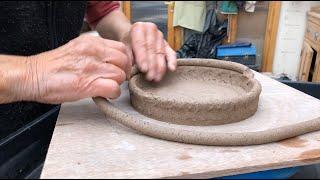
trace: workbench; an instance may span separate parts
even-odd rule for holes
[[[91,98],[75,102],[63,104],[59,115],[41,176],[43,178],[168,178],[209,178],[240,174],[260,171],[320,163],[320,131],[311,133],[279,142],[268,144],[252,146],[243,146],[225,147],[192,145],[166,141],[146,136],[124,126],[105,116],[96,106]],[[271,97],[269,102],[278,102],[273,106],[289,112],[282,114],[270,114],[270,116],[278,116],[282,118],[299,117],[312,118],[319,113],[320,101],[259,73],[255,73],[255,77],[259,80],[262,86],[261,98]],[[128,91],[123,91],[121,96],[128,96]]]

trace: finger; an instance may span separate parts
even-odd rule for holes
[[[165,48],[166,58],[169,70],[174,71],[176,70],[177,64],[176,52],[172,49],[166,41],[164,41],[165,45]]]
[[[126,73],[123,70],[116,66],[112,64],[102,63],[99,67],[97,72],[95,73],[98,73],[99,77],[105,78],[106,79],[110,79],[115,81],[119,84],[121,84],[125,81],[126,77]]]
[[[127,53],[122,53],[124,52],[119,51],[116,49],[105,47],[103,54],[100,54],[99,57],[101,60],[103,62],[112,64],[118,67],[123,70],[123,71],[128,72],[129,68],[131,68],[131,62]]]
[[[129,80],[131,75],[131,71],[133,64],[133,54],[131,46],[128,46],[127,49],[127,55],[129,59],[128,65],[126,66],[128,66],[126,72],[125,70],[127,77],[128,81]]]
[[[163,35],[159,30],[158,32],[158,37],[156,45],[157,47],[157,52],[156,59],[158,64],[157,69],[157,74],[155,78],[155,81],[160,81],[166,72],[166,62],[164,53],[165,51],[165,46],[164,42]]]
[[[148,63],[148,71],[146,76],[147,80],[151,81],[154,80],[155,77],[157,73],[156,74],[157,63],[155,59],[156,59],[156,54],[152,53],[148,53],[148,59],[150,59]]]
[[[148,68],[147,79],[149,80],[153,80],[156,78],[158,71],[157,72],[158,66],[158,58],[157,60],[158,55],[158,51],[161,51],[161,43],[160,45],[156,44],[158,43],[158,31],[156,25],[153,24],[153,23],[149,23],[147,24],[146,33],[146,38],[147,42],[146,47],[147,45],[148,63]]]
[[[147,52],[145,39],[145,35],[143,31],[137,27],[138,28],[132,28],[131,34],[132,40],[132,45],[133,53],[135,61],[138,66],[139,70],[143,72],[147,72],[148,70],[147,55],[146,51]]]
[[[101,44],[97,47],[96,48],[98,52],[95,55],[99,57],[102,61],[109,63],[111,63],[119,67],[125,71],[126,73],[130,72],[132,64],[128,52],[128,47],[123,43],[115,41],[104,39],[103,39],[97,44]]]
[[[106,98],[114,99],[120,96],[121,92],[119,84],[117,82],[110,79],[99,78],[92,82],[90,89],[91,91],[89,96],[92,97],[96,97],[98,96]]]
[[[103,53],[102,49],[103,50],[106,47],[116,49],[124,53],[126,52],[126,46],[121,42],[105,39],[100,37],[96,37],[89,35],[83,35],[74,41],[72,41],[73,43],[69,42],[74,45],[79,49],[75,52],[84,52],[88,54],[89,55],[94,55],[98,53]]]
[[[124,53],[126,53],[126,45],[124,43],[117,41],[110,40],[101,38],[102,43],[106,45],[105,46],[116,49]]]

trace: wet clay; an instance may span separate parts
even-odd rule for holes
[[[224,146],[238,146],[264,144],[278,141],[315,131],[320,129],[320,111],[313,111],[312,115],[296,114],[295,108],[301,108],[308,113],[309,106],[320,110],[320,103],[313,98],[296,91],[290,89],[278,82],[259,75],[260,80],[263,79],[266,90],[260,100],[258,111],[251,117],[243,121],[228,124],[208,126],[192,125],[179,124],[175,122],[168,122],[148,117],[134,108],[130,102],[135,93],[139,94],[135,97],[146,98],[141,103],[148,103],[157,102],[163,104],[172,101],[177,102],[171,108],[177,108],[181,107],[182,111],[186,106],[186,102],[180,101],[181,97],[189,96],[190,92],[184,92],[179,95],[174,96],[171,92],[166,93],[169,89],[160,83],[157,88],[153,89],[154,85],[132,83],[134,78],[144,83],[138,76],[142,74],[133,69],[132,77],[129,84],[131,85],[130,98],[127,85],[123,87],[121,97],[116,100],[110,102],[106,99],[98,97],[93,99],[96,104],[105,115],[110,118],[145,135],[166,140],[192,144]],[[236,89],[229,89],[233,94],[244,93],[237,99],[236,95],[230,97],[230,101],[226,98],[216,99],[219,94],[211,95],[209,99],[198,98],[203,96],[204,92],[194,95],[198,100],[194,101],[197,105],[204,108],[209,106],[214,108],[217,104],[224,105],[231,107],[237,107],[237,104],[257,100],[257,96],[261,91],[261,86],[253,76],[252,71],[238,64],[212,60],[179,60],[178,63],[181,71],[193,71],[194,74],[196,70],[188,66],[200,66],[199,71],[206,72],[202,77],[204,81],[208,81],[211,85],[205,85],[201,82],[204,87],[212,93],[216,93],[212,86],[218,85],[223,89],[231,86]],[[224,70],[232,70],[231,74],[235,75],[230,81],[226,78],[215,79],[206,73],[217,73],[223,76],[228,77]],[[191,78],[185,79],[183,73],[179,75],[181,86],[186,86],[186,80],[193,82],[197,80],[202,81],[202,79]],[[178,76],[165,79],[164,84],[168,82],[171,88],[175,88],[179,91],[185,90],[169,82],[171,78],[178,78]],[[283,91],[288,91],[283,94],[283,100],[287,103],[282,103],[282,99],[278,98],[272,94],[278,94]],[[285,143],[286,146],[301,146],[291,141]],[[302,102],[301,106],[293,102],[287,102],[291,99]],[[204,67],[214,68],[219,71],[211,71]],[[244,78],[242,82],[234,78]],[[138,89],[132,90],[134,84]],[[160,108],[151,112],[164,110]],[[246,105],[241,109],[246,111]],[[275,93],[273,90],[272,86],[275,86]],[[288,98],[286,93],[291,93]],[[189,121],[181,121],[181,123],[185,123]],[[189,103],[190,106],[195,103]],[[239,88],[244,91],[239,91]]]
[[[173,73],[168,73],[160,83],[153,83],[145,80],[142,74],[136,73],[131,79],[129,83],[130,95],[132,106],[139,112],[149,117],[166,122],[171,123],[184,125],[201,126],[217,125],[238,122],[251,116],[256,112],[258,104],[261,88],[259,82],[254,79],[248,68],[239,64],[229,62],[210,60],[192,60],[193,63],[187,60],[179,60],[177,71]]]

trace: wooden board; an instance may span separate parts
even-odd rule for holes
[[[174,7],[174,2],[172,1],[170,1],[166,3],[167,5],[167,19],[168,17],[167,24],[167,41],[171,48],[174,48],[175,44],[174,37],[175,34],[174,29],[175,29],[173,25],[173,21]]]
[[[320,26],[314,23],[309,20],[307,23],[305,33],[305,39],[307,39],[310,46],[316,50],[317,51],[319,51],[320,49],[320,37],[319,39],[320,31]]]
[[[312,77],[312,82],[320,82],[320,53],[318,52],[316,59],[314,70],[313,79]]]
[[[271,72],[272,70],[274,56],[275,50],[278,27],[280,15],[281,5],[281,1],[270,1],[269,4],[267,23],[265,35],[264,45],[263,54],[262,71],[265,72]]]
[[[320,162],[320,132],[311,133],[285,141],[262,145],[254,146],[224,147],[191,145],[166,141],[144,136],[105,117],[98,109],[91,99],[87,99],[77,102],[63,104],[48,152],[41,178],[163,178],[167,177],[184,178],[208,178],[239,174],[287,167],[311,164]],[[284,119],[287,123],[300,121],[301,122],[320,116],[320,101],[312,97],[260,74],[255,72],[256,77],[262,85],[261,101],[266,108],[273,108],[273,113],[265,114],[265,120],[264,124],[258,124],[259,128],[270,124],[277,119]],[[127,96],[127,92],[123,91],[123,96]]]
[[[299,80],[302,81],[308,81],[309,74],[311,66],[313,56],[314,52],[310,45],[308,43],[304,42],[304,43],[301,54],[301,60],[299,74]]]
[[[174,45],[173,49],[176,51],[177,51],[181,48],[183,41],[183,28],[179,26],[175,27],[174,28]]]
[[[232,43],[236,42],[237,35],[238,23],[238,15],[236,14],[229,14],[228,17],[228,43]]]
[[[121,6],[122,4],[122,10],[123,12],[130,21],[131,21],[131,2],[129,1],[122,1],[121,4],[122,2]]]
[[[184,29],[182,27],[178,26],[174,27],[173,25],[174,9],[174,1],[169,1],[165,3],[167,6],[167,18],[168,16],[167,25],[167,41],[171,48],[172,48],[176,51],[180,49],[182,45],[183,41],[183,33]]]

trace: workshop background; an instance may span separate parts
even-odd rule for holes
[[[317,56],[319,36],[320,26],[319,24],[320,2],[314,1],[212,1],[130,1],[122,1],[122,8],[127,17],[133,22],[144,21],[149,21],[155,23],[164,35],[171,47],[177,51],[177,56],[181,58],[211,58],[235,61],[246,65],[255,70],[276,78],[284,78],[293,81],[320,82],[320,73],[319,60],[317,60]],[[89,31],[88,26],[84,24],[83,32]]]

